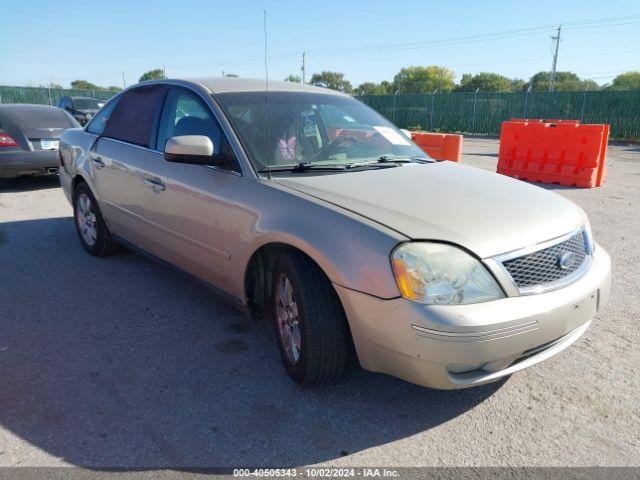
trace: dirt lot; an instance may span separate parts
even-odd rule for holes
[[[430,391],[386,376],[355,370],[334,386],[303,390],[291,381],[282,368],[271,327],[251,320],[189,278],[132,252],[100,260],[85,254],[75,236],[70,208],[55,179],[23,179],[0,182],[0,466],[78,465],[96,467],[158,467],[303,465],[321,463],[361,466],[524,465],[640,465],[640,240],[640,148],[610,146],[608,179],[603,189],[587,190],[549,187],[581,205],[590,216],[595,238],[612,256],[614,268],[612,300],[582,339],[558,356],[496,385],[457,392]],[[464,163],[495,170],[498,143],[494,140],[465,139]]]

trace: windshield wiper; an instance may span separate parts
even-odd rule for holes
[[[369,168],[380,169],[397,167],[401,166],[398,163],[392,162],[364,161],[366,162],[357,162],[346,164],[345,169],[365,168]]]
[[[407,163],[431,163],[428,159],[417,157],[394,157],[386,155],[382,155],[375,160],[351,163],[346,165],[346,168],[350,169],[355,168],[384,168],[397,167]]]
[[[264,173],[278,171],[285,171],[302,172],[311,170],[318,171],[343,171],[347,167],[340,165],[331,165],[313,164],[309,162],[301,162],[296,165],[286,165],[274,166],[267,169],[263,169],[259,170],[259,173]]]
[[[387,155],[383,155],[377,158],[377,162],[380,163],[415,163],[413,162],[420,163],[432,163],[433,160],[423,157],[392,157]]]

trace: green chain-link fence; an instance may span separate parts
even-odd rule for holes
[[[513,118],[577,119],[585,123],[605,123],[611,125],[611,139],[625,141],[640,142],[640,91],[607,91],[587,92],[461,93],[410,94],[361,96],[360,99],[403,128],[418,129],[443,132],[457,132],[496,135],[500,133],[501,122]],[[0,103],[29,103],[56,105],[62,96],[87,96],[104,99],[110,98],[115,93],[95,90],[53,89],[37,87],[0,86]]]
[[[611,126],[611,140],[640,142],[640,91],[609,91],[587,92],[475,93],[453,93],[374,95],[357,97],[402,128],[421,129],[431,131],[452,133],[457,132],[496,135],[500,133],[501,122],[513,118],[560,119],[577,119],[585,123],[605,123]]]
[[[81,96],[108,99],[114,95],[114,92],[95,90],[63,89],[36,87],[0,86],[0,103],[27,103],[49,105],[56,106],[60,98],[64,96]]]

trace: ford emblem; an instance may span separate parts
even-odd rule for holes
[[[575,253],[570,251],[566,251],[558,255],[557,260],[558,258],[558,264],[559,268],[565,270],[571,268],[575,264],[577,257]]]

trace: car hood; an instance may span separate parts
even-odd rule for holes
[[[521,181],[483,170],[446,161],[438,163],[405,165],[401,167],[325,175],[297,174],[291,177],[281,177],[276,179],[279,184],[334,204],[388,227],[412,239],[445,241],[461,245],[483,258],[501,254],[548,240],[580,228],[586,221],[586,217],[579,207],[559,195]]]

